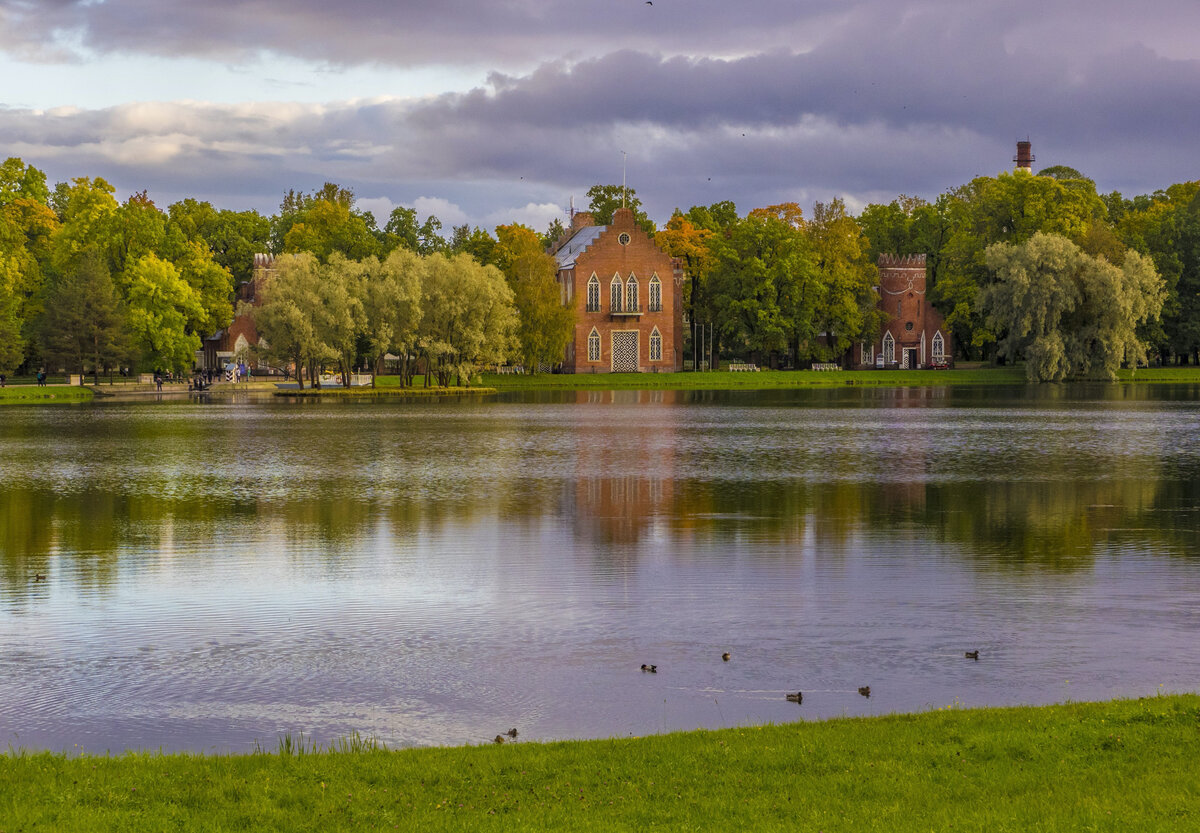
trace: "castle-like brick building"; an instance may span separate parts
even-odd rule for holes
[[[887,322],[879,339],[872,344],[861,343],[853,348],[852,362],[854,366],[914,369],[946,365],[953,354],[951,336],[942,317],[928,301],[926,287],[926,254],[894,255],[881,254],[878,259],[879,275],[879,309],[887,315]]]
[[[682,301],[680,289],[683,277],[677,261],[658,248],[648,234],[636,224],[633,211],[626,208],[615,210],[612,225],[597,226],[588,212],[574,213],[571,228],[550,250],[557,261],[557,277],[563,303],[576,309],[575,335],[567,349],[563,364],[564,372],[587,373],[614,372],[664,372],[682,369]]]

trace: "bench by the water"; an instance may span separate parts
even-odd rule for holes
[[[811,366],[812,371],[836,371],[842,368],[836,363],[824,363],[814,362]]]
[[[736,372],[758,372],[759,368],[754,363],[730,363],[728,366],[729,371]]]
[[[525,371],[523,365],[509,365],[499,366],[499,365],[495,367],[495,373],[499,375],[524,375]]]

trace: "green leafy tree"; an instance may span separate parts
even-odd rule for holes
[[[318,364],[328,359],[330,351],[320,338],[318,323],[322,305],[320,264],[312,253],[279,256],[276,260],[274,273],[260,287],[261,303],[251,309],[260,338],[259,348],[265,356],[294,364],[299,382],[303,385],[304,371],[308,372],[310,384],[319,388]]]
[[[105,257],[113,248],[112,227],[119,205],[113,196],[114,188],[103,179],[76,178],[68,185],[60,183],[56,188],[53,200],[61,222],[52,239],[52,260],[55,266],[64,269],[71,265],[85,248],[96,247]]]
[[[567,346],[574,334],[575,318],[573,309],[566,305],[557,279],[557,263],[553,257],[545,253],[541,238],[533,230],[518,224],[497,226],[496,260],[512,289],[518,317],[517,338],[519,355],[528,372],[536,372],[538,364],[553,365],[562,361]]]
[[[377,374],[385,354],[391,353],[397,357],[402,387],[411,385],[415,371],[415,357],[418,350],[422,313],[422,295],[426,270],[424,258],[409,249],[396,249],[381,263],[371,260],[365,266],[366,276],[364,304],[364,324],[368,359],[374,363]]]
[[[567,228],[564,224],[561,219],[556,217],[548,225],[547,229],[541,236],[541,240],[543,249],[548,249],[563,236],[567,232]]]
[[[145,361],[149,366],[170,370],[185,370],[191,367],[201,343],[192,326],[195,322],[204,320],[206,314],[200,294],[186,282],[174,265],[148,253],[131,264],[126,270],[128,319],[135,346],[141,350]]]
[[[441,386],[447,386],[455,376],[469,383],[471,376],[480,365],[504,362],[513,351],[517,321],[512,292],[500,270],[493,266],[480,265],[470,256],[461,254],[448,257],[439,253],[428,257],[421,326],[421,344],[430,368]]]
[[[0,207],[19,199],[28,199],[46,206],[49,202],[50,192],[47,186],[45,174],[37,168],[27,165],[20,158],[10,157],[0,164]]]
[[[1122,363],[1133,365],[1146,359],[1146,348],[1137,331],[1138,326],[1160,314],[1164,296],[1163,286],[1149,258],[1130,251],[1121,267],[1088,255],[1063,236],[1038,233],[1021,244],[994,244],[986,250],[987,265],[997,277],[982,293],[983,310],[1005,334],[999,348],[1009,358],[1025,357],[1027,377],[1032,381],[1056,381],[1076,377],[1113,379]]]
[[[863,340],[873,341],[882,327],[882,317],[877,308],[878,295],[874,288],[878,281],[878,270],[867,254],[868,241],[857,222],[847,214],[842,200],[835,198],[828,204],[815,202],[812,220],[804,226],[812,248],[818,282],[822,287],[815,313],[818,329],[824,333],[822,359],[841,359],[854,343]]]
[[[721,344],[762,354],[786,350],[797,356],[813,349],[816,335],[816,313],[821,291],[809,242],[796,223],[800,221],[798,207],[789,204],[755,210],[724,233],[713,236],[711,260],[707,282],[712,313]],[[714,359],[721,345],[714,344]]]
[[[47,283],[43,312],[40,318],[39,337],[42,354],[47,361],[84,374],[89,360],[96,378],[101,370],[113,367],[128,359],[130,346],[125,313],[119,300],[106,259],[96,246],[84,249],[64,268],[52,274]]]
[[[655,244],[668,254],[678,259],[684,270],[685,280],[682,288],[684,293],[683,301],[687,322],[707,321],[706,290],[711,251],[710,243],[716,231],[699,226],[677,209],[664,228],[657,231],[654,237]],[[694,357],[699,355],[694,342],[685,347],[685,353]],[[689,331],[687,335],[690,343],[694,341]]]
[[[306,206],[295,219],[283,238],[281,251],[288,253],[311,252],[324,262],[335,252],[351,259],[359,259],[378,253],[379,243],[362,216],[354,212],[345,202],[316,199]]]
[[[465,224],[456,228],[454,237],[447,246],[447,253],[465,253],[470,255],[482,264],[488,264],[497,265],[497,258],[499,257],[497,240],[489,232],[477,226],[465,233],[459,234],[461,229],[464,233],[467,228]]]
[[[642,204],[634,189],[615,185],[596,184],[589,189],[586,194],[590,201],[588,211],[592,214],[595,225],[611,225],[616,210],[624,206],[632,210],[636,224],[647,233],[653,235],[656,227],[642,208]]]
[[[210,249],[201,241],[197,240],[185,244],[174,264],[182,278],[198,295],[203,316],[188,322],[190,329],[204,338],[229,325],[233,316],[233,309],[230,301],[233,287],[231,273],[216,262]]]
[[[317,287],[320,304],[316,323],[318,335],[326,348],[328,357],[336,362],[343,386],[349,388],[358,348],[359,335],[364,331],[366,320],[363,304],[369,267],[360,262],[347,259],[339,253],[334,253],[321,271],[322,279]],[[368,260],[369,265],[376,262],[373,257]]]
[[[157,208],[146,192],[142,191],[133,195],[113,213],[107,226],[103,240],[112,270],[119,287],[125,287],[124,273],[129,264],[149,254],[170,260],[172,255],[165,251],[167,239],[167,216]],[[181,234],[179,242],[183,243]]]
[[[217,210],[209,203],[188,198],[168,207],[168,214],[171,224],[178,228],[187,242],[202,242],[211,250],[213,261],[230,272],[235,286],[252,279],[253,255],[270,250],[270,221],[256,211]]]
[[[19,305],[18,300],[10,285],[3,277],[3,265],[0,263],[0,372],[11,373],[24,361],[24,346],[23,323],[18,314]]]

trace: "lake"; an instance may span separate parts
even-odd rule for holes
[[[523,739],[592,738],[951,707],[1060,702],[1198,689],[1200,673],[1200,392],[1195,386],[1045,386],[744,392],[565,392],[438,402],[296,402],[241,398],[0,409],[0,742],[31,749],[248,751],[300,732],[321,743],[359,731],[393,746],[482,743],[515,726]]]

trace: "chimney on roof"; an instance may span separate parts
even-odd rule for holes
[[[1032,173],[1032,163],[1036,160],[1031,151],[1031,142],[1027,139],[1017,142],[1017,152],[1013,159],[1016,164],[1016,170]]]
[[[571,219],[571,231],[594,225],[594,220],[591,212],[579,211],[574,213]]]

